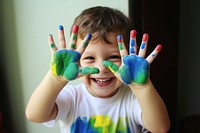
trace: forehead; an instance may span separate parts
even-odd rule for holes
[[[117,36],[118,34],[113,32],[109,32],[107,35],[107,38],[110,43],[106,42],[103,38],[104,37],[98,37],[98,34],[94,34],[96,33],[92,34],[92,37],[89,43],[92,44],[97,44],[95,43],[102,44],[112,44],[110,45],[115,44],[117,44]],[[82,38],[78,36],[77,41],[77,45],[78,45],[84,40]]]
[[[106,42],[102,39],[91,39],[91,40],[88,45],[84,51],[83,55],[84,54],[85,55],[86,53],[86,55],[94,53],[96,54],[100,53],[102,54],[106,54],[110,53],[110,54],[114,52],[115,53],[119,53],[118,45],[117,40],[117,34],[113,33],[109,33],[111,34],[108,34],[108,39],[110,43]],[[79,38],[78,37],[77,44],[79,44],[80,46],[80,44],[83,40]]]

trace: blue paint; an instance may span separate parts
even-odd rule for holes
[[[130,50],[130,54],[134,54],[135,53],[134,48],[131,47]]]
[[[63,26],[61,25],[59,25],[58,29],[61,30],[63,30]]]
[[[90,40],[92,36],[89,32],[87,35],[87,40]]]
[[[141,49],[144,49],[146,45],[146,43],[144,41],[141,45]]]
[[[124,64],[125,64],[119,71],[121,78],[125,84],[131,84],[133,82],[140,84],[144,84],[147,80],[149,75],[149,63],[143,58],[138,56],[130,55],[129,56],[125,56],[123,59]]]
[[[135,41],[136,40],[132,39],[130,41],[130,46],[133,47],[135,46]]]
[[[135,52],[134,48],[135,46],[135,40],[133,39],[130,40],[130,45],[129,52],[130,54],[134,54]]]

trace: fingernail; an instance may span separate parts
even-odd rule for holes
[[[162,47],[162,46],[160,43],[158,46],[157,44],[156,51],[160,52],[158,51],[161,51]]]
[[[130,35],[131,38],[135,38],[136,34],[137,34],[136,30],[131,30]]]
[[[72,29],[73,34],[74,33],[78,33],[79,27],[78,25],[74,25]]]
[[[61,30],[63,30],[63,26],[61,25],[59,25],[58,29]]]
[[[92,36],[89,32],[87,35],[87,40],[90,40]]]
[[[149,37],[147,33],[143,34],[143,36],[142,41],[147,42],[148,38]]]
[[[121,43],[122,43],[122,39],[123,39],[122,35],[118,35],[117,37],[117,41]]]
[[[92,36],[89,32],[86,37],[86,39],[83,44],[83,47],[86,48]]]

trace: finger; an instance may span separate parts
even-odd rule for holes
[[[118,35],[117,38],[118,46],[120,53],[120,54],[122,58],[127,55],[128,55],[128,53],[124,43],[122,35]]]
[[[160,44],[158,45],[157,45],[153,52],[145,59],[149,62],[149,64],[153,62],[153,61],[161,50],[162,49],[162,45]]]
[[[52,35],[50,34],[48,37],[48,43],[50,47],[52,52],[58,51],[56,50],[58,49],[57,46],[55,44],[54,40]]]
[[[64,29],[62,25],[61,24],[58,28],[58,36],[59,44],[61,49],[65,49],[66,47],[66,43],[64,33]]]
[[[107,67],[108,68],[110,68],[108,69],[114,73],[120,68],[117,66],[117,65],[110,61],[106,60],[104,62],[103,60],[103,65]]]
[[[103,65],[107,67],[118,79],[121,79],[119,72],[118,74],[119,67],[117,65],[110,61],[106,60],[103,62]]]
[[[98,74],[99,73],[99,69],[95,67],[83,67],[85,68],[80,68],[79,71],[79,77],[82,76],[89,74]]]
[[[142,42],[140,47],[139,54],[138,55],[144,58],[146,54],[147,44],[149,36],[149,35],[145,33],[146,34],[143,34]]]
[[[78,47],[76,50],[77,51],[81,54],[83,53],[88,44],[91,39],[92,35],[89,33],[88,33],[82,42]]]
[[[70,39],[69,45],[69,49],[74,49],[72,50],[76,49],[76,45],[78,32],[79,27],[76,25],[74,25],[72,29],[72,33]]]
[[[130,33],[130,37],[129,48],[129,54],[132,55],[136,54],[137,53],[137,49],[136,36],[137,33],[136,30],[132,30]]]

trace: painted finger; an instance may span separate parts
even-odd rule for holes
[[[139,54],[138,55],[144,58],[146,54],[147,46],[149,35],[145,33],[146,34],[143,34],[141,46],[140,45]]]
[[[83,53],[88,44],[92,37],[93,36],[89,33],[88,33],[82,42],[78,47],[76,50],[77,51],[81,54]]]
[[[118,46],[120,53],[120,54],[122,58],[127,55],[128,55],[128,53],[124,43],[122,35],[118,35],[117,38]]]
[[[149,62],[149,64],[153,62],[153,61],[161,50],[162,49],[162,45],[160,44],[158,45],[157,45],[153,52],[145,59]]]
[[[76,45],[78,32],[79,27],[76,25],[74,25],[72,29],[72,33],[70,39],[69,45],[69,49],[74,49],[72,50],[76,49]]]
[[[119,72],[118,74],[119,67],[117,65],[110,61],[106,60],[104,62],[103,60],[103,65],[109,69],[118,79],[121,79]]]
[[[55,44],[54,40],[52,35],[50,34],[48,37],[48,43],[50,47],[52,52],[58,51],[56,50],[58,49],[57,46]]]
[[[79,71],[79,76],[83,76],[89,74],[98,74],[99,73],[99,69],[95,67],[83,67],[85,68],[80,68]]]
[[[137,33],[136,30],[132,30],[130,33],[130,37],[129,48],[129,54],[132,55],[136,54],[137,53],[137,49],[136,36]]]
[[[62,25],[61,24],[58,28],[58,38],[59,44],[61,49],[65,49],[66,48],[66,44],[64,32],[64,29]]]

